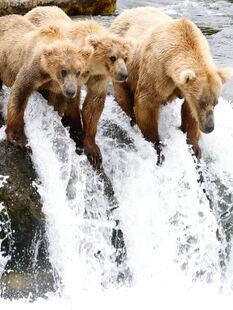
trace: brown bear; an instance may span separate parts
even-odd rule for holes
[[[83,139],[84,151],[88,158],[94,167],[99,167],[102,160],[100,149],[95,142],[98,122],[103,109],[110,78],[118,83],[126,81],[128,76],[126,64],[130,57],[132,44],[130,40],[122,39],[112,34],[104,27],[94,20],[88,20],[72,21],[60,8],[55,7],[38,7],[33,9],[24,16],[36,26],[40,26],[52,21],[61,26],[69,39],[80,44],[86,44],[86,41],[94,47],[94,53],[87,71],[82,76],[83,82],[87,87],[87,93],[82,110],[82,114],[83,132],[80,117],[79,99],[81,94],[77,94],[77,100],[73,100],[73,104],[69,104],[68,108],[63,119],[64,124],[69,125],[70,129],[70,134],[77,142]],[[56,99],[52,96],[54,100],[62,101],[62,97]]]
[[[67,39],[65,37],[59,27],[55,25],[50,25],[43,27],[37,28],[22,16],[14,15],[0,17],[0,82],[8,86],[12,86],[8,104],[8,113],[6,133],[8,141],[23,148],[28,143],[24,131],[24,113],[29,96],[36,90],[47,90],[57,94],[61,94],[67,98],[75,98],[78,88],[80,78],[85,71],[94,49],[90,46],[79,48]]]
[[[133,60],[127,63],[129,77],[126,83],[114,85],[116,99],[125,112],[132,118],[136,117],[136,121],[146,140],[153,142],[159,154],[160,149],[158,128],[159,110],[161,104],[178,98],[184,98],[181,113],[182,122],[181,127],[182,131],[187,133],[187,140],[192,146],[198,159],[201,155],[198,143],[200,132],[209,133],[214,130],[214,108],[217,103],[221,92],[222,86],[233,74],[233,68],[217,69],[212,59],[207,40],[195,24],[185,18],[174,20],[158,9],[151,7],[141,7],[123,12],[112,24],[111,31],[115,34],[127,38],[133,37],[136,41]]]

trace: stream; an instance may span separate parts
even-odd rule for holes
[[[128,118],[119,108],[111,95],[108,96],[98,129],[97,140],[103,156],[103,168],[114,189],[116,201],[109,202],[101,175],[93,170],[84,155],[78,156],[75,152],[75,146],[69,137],[68,131],[61,125],[61,119],[37,92],[31,96],[25,115],[26,131],[32,150],[32,160],[40,180],[37,186],[43,202],[43,210],[46,220],[46,229],[49,246],[49,259],[56,275],[55,291],[46,293],[43,297],[30,296],[14,300],[0,298],[0,309],[34,310],[42,307],[46,310],[52,307],[59,309],[130,309],[134,308],[157,309],[214,309],[233,306],[233,254],[232,250],[233,218],[232,214],[233,202],[233,111],[231,101],[233,97],[233,80],[225,86],[219,102],[215,109],[216,129],[209,135],[202,134],[200,144],[203,151],[203,157],[200,164],[196,163],[184,134],[179,130],[181,101],[162,107],[159,130],[164,146],[165,161],[161,167],[156,166],[156,155],[152,145],[144,140],[139,130],[130,126]],[[118,0],[118,13],[128,8],[150,5],[162,8],[166,13],[175,18],[185,16],[195,22],[202,30],[208,38],[214,59],[219,66],[233,65],[233,1],[163,1]],[[112,243],[113,231],[124,234],[124,245],[117,249]],[[96,17],[108,26],[114,17]],[[6,104],[10,89],[4,88],[3,100]],[[6,262],[0,251],[0,269]],[[0,128],[0,139],[5,139],[4,128]],[[83,89],[82,96],[86,95]]]

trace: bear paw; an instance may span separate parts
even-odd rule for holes
[[[199,162],[200,158],[201,159],[202,154],[201,149],[197,143],[196,143],[192,145],[192,147],[194,154]]]
[[[76,150],[75,150],[78,155],[82,155],[83,153],[84,146],[83,143],[83,133],[81,132],[70,132],[70,136],[75,143],[76,146]]]
[[[95,144],[91,146],[84,146],[84,152],[86,155],[89,161],[94,168],[99,169],[101,167],[102,163],[102,156],[99,147]]]
[[[25,134],[26,133],[17,131],[9,130],[7,127],[6,131],[7,135],[7,140],[12,144],[18,147],[24,151],[25,152],[29,154],[33,153],[30,147],[27,143],[27,139]]]
[[[132,118],[130,121],[131,128],[132,126],[133,128],[136,124],[136,122],[135,118]]]

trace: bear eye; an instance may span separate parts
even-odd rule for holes
[[[111,56],[110,59],[113,63],[116,61],[116,57],[115,56]]]
[[[126,55],[124,58],[125,63],[128,59],[128,57]]]
[[[203,109],[205,109],[207,106],[208,105],[206,101],[205,100],[201,100],[200,103],[200,107]]]
[[[61,73],[62,77],[65,77],[67,74],[67,70],[63,69],[62,68]]]
[[[80,71],[79,69],[76,73],[76,77],[79,77],[81,72]]]

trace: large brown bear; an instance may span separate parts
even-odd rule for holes
[[[160,149],[158,128],[159,110],[161,104],[179,97],[185,99],[182,108],[182,122],[181,127],[182,131],[187,133],[187,142],[193,145],[196,156],[200,159],[201,153],[198,144],[200,132],[209,133],[214,130],[214,108],[217,103],[223,85],[233,74],[232,68],[217,69],[212,59],[207,41],[199,29],[190,21],[184,18],[174,20],[158,9],[150,7],[141,7],[123,12],[120,16],[116,18],[111,27],[113,33],[126,38],[133,37],[136,41],[133,60],[127,64],[129,76],[127,83],[114,85],[116,99],[126,113],[133,119],[135,112],[136,121],[146,139],[154,144],[159,153]]]
[[[130,57],[131,45],[131,41],[126,40],[109,33],[109,30],[93,20],[72,21],[62,10],[55,6],[53,7],[38,7],[33,9],[24,16],[36,26],[40,26],[50,22],[56,23],[61,26],[69,39],[80,44],[87,42],[94,47],[94,53],[88,69],[83,76],[83,82],[87,87],[87,94],[83,105],[82,114],[82,123],[81,124],[79,103],[80,99],[80,93],[71,105],[70,103],[63,119],[64,124],[69,125],[70,129],[70,135],[77,141],[77,145],[81,139],[84,145],[84,151],[93,166],[98,167],[101,163],[101,153],[99,148],[95,142],[98,122],[103,109],[110,77],[115,82],[123,82],[128,78],[126,64]],[[63,98],[54,98],[53,95],[51,101],[57,101],[60,105]],[[83,132],[82,129],[82,124],[83,122]]]
[[[26,107],[28,99],[34,90],[48,90],[54,93],[61,94],[68,98],[74,98],[77,92],[79,80],[82,74],[86,69],[89,60],[93,52],[93,47],[79,48],[66,39],[58,26],[49,26],[37,28],[23,17],[16,15],[11,15],[0,18],[0,82],[12,87],[8,105],[8,115],[6,132],[7,138],[10,142],[23,148],[28,143],[24,131],[24,111]]]

